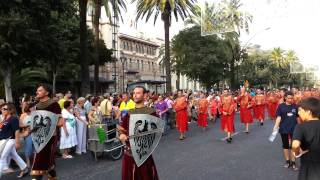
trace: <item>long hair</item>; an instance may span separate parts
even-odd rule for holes
[[[11,116],[15,116],[16,118],[17,114],[16,108],[13,103],[4,103],[2,106],[2,107],[7,106],[8,111]]]

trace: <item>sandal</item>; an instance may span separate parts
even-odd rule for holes
[[[22,178],[26,176],[29,172],[29,170],[27,166],[25,169],[21,171],[19,175],[18,174],[17,178]]]

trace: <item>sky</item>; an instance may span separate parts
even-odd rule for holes
[[[316,65],[320,67],[320,62],[318,54],[319,48],[318,42],[320,42],[320,0],[242,0],[242,10],[250,13],[253,17],[253,21],[250,25],[249,34],[243,33],[240,38],[242,45],[252,44],[256,44],[260,45],[262,49],[271,49],[275,47],[280,47],[287,50],[294,50],[301,62],[305,65]],[[154,25],[152,16],[147,24],[144,20],[139,21],[136,29],[132,26],[135,19],[135,4],[128,5],[128,10],[124,18],[124,22],[120,24],[120,31],[127,34],[139,36],[143,32],[144,36],[152,38],[158,37],[164,39],[163,23],[159,17],[155,25]],[[177,22],[174,20],[170,29],[170,37],[172,37],[185,28],[184,23],[181,19]],[[210,3],[217,3],[222,0],[207,0]],[[205,0],[198,0],[198,3],[203,4]]]

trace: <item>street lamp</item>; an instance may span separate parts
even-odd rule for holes
[[[127,59],[126,57],[122,56],[120,57],[120,61],[122,64],[122,74],[123,72],[122,77],[122,92],[126,91],[125,90],[124,81],[124,74],[125,76],[124,69],[124,65]],[[121,54],[123,54],[122,52]]]

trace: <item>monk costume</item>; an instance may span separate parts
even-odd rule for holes
[[[252,99],[250,95],[243,89],[241,89],[241,95],[237,97],[238,102],[240,105],[240,117],[241,123],[246,124],[244,125],[249,126],[247,125],[253,123],[253,118],[251,109],[252,109],[251,105],[251,101]],[[249,130],[247,126],[246,128],[246,133],[249,133]]]
[[[270,93],[267,99],[267,102],[268,112],[270,120],[275,120],[276,116],[276,112],[278,105],[279,100],[278,99],[276,95],[272,92],[273,93]]]
[[[176,126],[178,131],[182,134],[184,134],[188,129],[188,113],[187,111],[188,105],[185,97],[182,96],[177,98],[176,101],[173,106],[176,112]],[[182,137],[183,135],[180,137],[181,141],[184,137]]]
[[[254,114],[255,119],[257,119],[260,123],[261,127],[262,126],[265,118],[265,96],[262,94],[258,94],[253,98],[253,102]]]
[[[208,108],[209,104],[206,98],[201,98],[198,103],[198,126],[201,127],[206,128],[208,125],[207,119],[208,117]]]
[[[231,142],[232,141],[231,134],[234,133],[235,130],[234,125],[234,119],[235,105],[236,107],[233,97],[230,95],[224,95],[226,96],[221,96],[221,103],[219,109],[219,110],[221,114],[221,129],[228,134],[228,137],[227,142]]]

